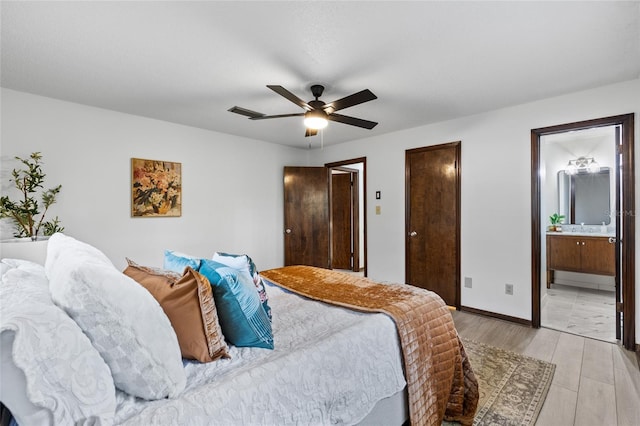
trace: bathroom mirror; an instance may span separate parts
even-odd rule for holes
[[[611,218],[610,214],[611,210],[610,199],[611,185],[609,168],[601,168],[600,172],[594,173],[582,172],[570,175],[563,170],[558,172],[558,183],[559,213],[565,216],[565,223],[570,224],[601,225],[603,221],[606,225],[610,224]]]

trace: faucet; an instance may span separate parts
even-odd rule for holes
[[[580,227],[581,232],[584,232],[584,222],[581,222],[581,229]]]

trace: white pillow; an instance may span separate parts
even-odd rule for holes
[[[110,261],[98,249],[59,233],[50,237],[45,268],[49,281],[53,301],[64,309],[68,314],[82,329],[110,368],[116,387],[132,395],[151,400],[178,396],[184,389],[187,382],[177,338],[168,318],[158,303],[146,289],[116,269]]]
[[[0,385],[0,399],[9,409],[19,424],[113,424],[116,404],[114,383],[109,369],[87,337],[73,320],[51,300],[47,279],[42,266],[24,260],[2,259],[1,264],[0,304],[2,308],[2,320],[0,324],[0,367],[2,374]]]
[[[233,255],[215,252],[211,259],[230,267],[242,272],[246,272],[251,278],[248,256],[246,255]]]

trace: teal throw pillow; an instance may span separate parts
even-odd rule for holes
[[[238,272],[233,268],[212,260],[202,259],[199,272],[207,278],[211,284],[215,303],[222,332],[229,343],[239,347],[257,347],[270,349],[274,348],[273,336],[270,319],[261,302],[258,294],[253,283],[245,280],[239,279]]]
[[[197,271],[200,266],[200,259],[195,258],[191,256],[178,252],[170,250],[164,250],[164,257],[163,268],[166,270],[173,271],[182,274],[187,266],[188,266]]]
[[[240,255],[220,252],[216,252],[213,256],[213,260],[236,269],[239,273],[240,279],[246,280],[254,285],[259,296],[262,304],[270,320],[272,319],[271,309],[268,303],[268,297],[262,277],[260,276],[256,266],[251,257],[245,254]]]

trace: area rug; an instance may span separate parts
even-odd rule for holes
[[[555,370],[554,364],[477,342],[467,339],[463,339],[464,346],[478,381],[480,394],[477,411],[474,421],[473,426],[504,425],[522,426],[534,425],[544,402]],[[453,425],[457,423],[444,422],[443,425]]]

